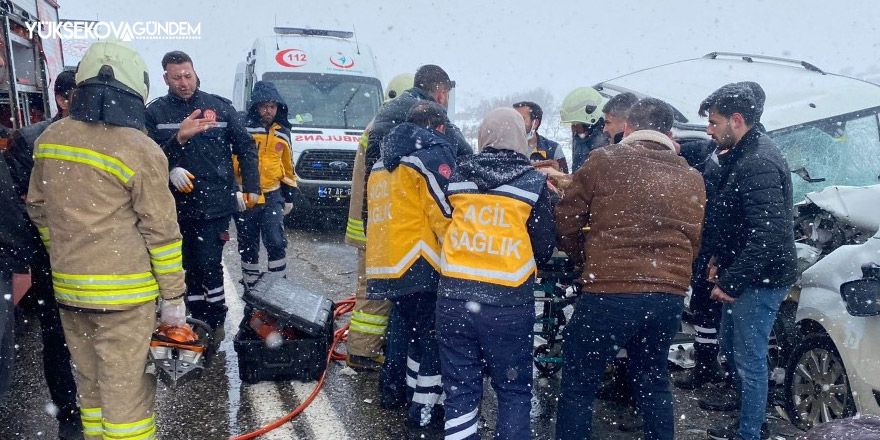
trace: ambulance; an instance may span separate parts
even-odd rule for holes
[[[359,140],[365,128],[377,113],[383,100],[383,92],[376,60],[369,47],[357,41],[353,32],[345,31],[274,27],[274,35],[257,38],[244,61],[238,64],[234,81],[233,104],[238,111],[247,112],[254,83],[261,80],[273,82],[289,107],[289,118],[293,126],[291,136],[292,158],[302,196],[293,210],[296,214],[310,213],[305,218],[313,218],[312,213],[319,211],[323,214],[344,213],[348,208],[355,155]]]

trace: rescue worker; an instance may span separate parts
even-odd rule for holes
[[[223,325],[226,313],[222,263],[222,249],[228,239],[228,229],[231,216],[237,210],[236,191],[231,153],[237,156],[242,178],[242,191],[248,206],[253,206],[259,199],[260,183],[255,143],[227,99],[201,91],[198,86],[198,78],[189,55],[179,51],[173,51],[165,54],[162,60],[165,82],[169,87],[168,94],[151,102],[146,109],[146,126],[149,136],[160,145],[168,160],[180,228],[183,238],[183,262],[186,273],[186,301],[193,317],[205,322],[214,329],[214,342],[219,344],[224,337]]]
[[[487,369],[498,398],[498,414],[494,438],[502,440],[531,438],[530,421],[532,374],[532,331],[535,322],[533,288],[537,265],[551,258],[555,242],[555,230],[552,203],[555,194],[548,185],[546,175],[535,170],[528,159],[530,150],[522,129],[522,117],[515,109],[497,108],[488,113],[479,128],[479,154],[462,159],[457,170],[451,177],[446,193],[452,209],[452,221],[443,240],[436,316],[445,401],[445,438],[479,440],[479,406],[483,389],[483,370]]]
[[[386,300],[370,300],[366,298],[366,284],[365,261],[366,237],[363,221],[367,218],[366,207],[366,160],[365,156],[369,134],[372,127],[372,120],[361,137],[356,154],[352,182],[352,194],[350,199],[349,216],[346,230],[345,243],[358,249],[358,279],[355,294],[356,301],[351,317],[349,331],[346,341],[347,355],[346,364],[355,369],[380,370],[384,359],[382,348],[385,341],[385,336],[392,304]],[[393,77],[386,88],[385,103],[389,102],[414,85],[414,74],[404,73]]]
[[[297,187],[290,147],[290,123],[288,119],[288,107],[272,82],[258,81],[254,86],[251,97],[251,103],[246,118],[247,131],[252,135],[257,147],[261,190],[257,205],[249,209],[241,191],[236,192],[239,212],[234,216],[238,239],[238,245],[245,289],[250,289],[258,280],[260,273],[259,255],[261,235],[266,248],[268,259],[267,272],[283,274],[286,270],[286,239],[283,222],[285,216],[291,211]],[[234,157],[234,167],[239,183],[241,178],[238,161]]]
[[[380,378],[381,405],[386,409],[404,406],[407,402],[405,383],[397,373],[389,375],[389,370],[401,369],[407,357],[418,361],[416,384],[409,408],[406,424],[412,428],[435,426],[442,421],[442,412],[437,404],[441,394],[440,370],[434,326],[434,314],[440,258],[440,240],[448,225],[451,212],[443,191],[455,165],[454,147],[443,133],[447,119],[444,108],[436,103],[422,102],[412,108],[406,122],[397,126],[382,142],[381,159],[375,163],[368,181],[368,239],[366,252],[367,298],[391,300],[394,316],[397,321],[396,332],[389,331],[386,350],[387,356]]]
[[[369,175],[372,169],[371,163],[379,159],[381,142],[392,129],[406,120],[409,111],[417,104],[424,102],[434,102],[446,109],[454,86],[449,76],[441,67],[434,65],[424,65],[418,68],[413,79],[414,85],[383,106],[373,121],[373,126],[369,132],[366,156],[366,180],[369,180]],[[386,345],[385,359],[380,376],[380,388],[385,389],[385,384],[392,388],[405,381],[410,387],[404,394],[412,394],[417,381],[419,360],[411,357],[406,357],[406,353],[389,353]],[[453,145],[456,156],[472,154],[473,150],[464,138],[459,129],[452,124],[447,118],[443,125],[446,138]],[[411,331],[400,325],[400,319],[396,319],[395,309],[392,309],[385,336],[389,340],[399,334]],[[393,401],[398,401],[399,395],[395,394]],[[406,398],[399,401],[404,403]]]
[[[41,243],[36,228],[30,223],[32,247],[35,251],[31,263],[31,288],[23,301],[35,308],[39,317],[43,347],[42,355],[44,372],[52,402],[57,410],[55,416],[59,424],[59,439],[82,439],[82,428],[77,400],[76,384],[71,366],[69,350],[65,342],[63,329],[52,285],[52,275],[48,252]],[[58,111],[54,118],[21,128],[14,133],[10,144],[8,161],[22,210],[25,210],[24,204],[33,167],[34,142],[50,124],[68,116],[73,90],[76,85],[74,71],[63,71],[56,78],[54,84],[54,93]]]
[[[547,164],[559,170],[563,173],[568,173],[568,164],[561,148],[557,142],[548,139],[537,132],[543,120],[543,110],[538,104],[528,101],[522,101],[513,104],[513,108],[520,113],[525,123],[526,139],[531,150],[529,157],[533,164],[537,167]]]
[[[118,41],[94,42],[79,63],[76,76],[77,88],[69,117],[51,124],[36,141],[35,160],[27,197],[27,210],[50,254],[54,289],[66,338],[74,363],[85,439],[143,439],[155,437],[155,378],[144,372],[156,319],[156,299],[161,296],[161,324],[185,326],[184,275],[181,260],[181,238],[168,183],[167,160],[153,141],[144,134],[144,109],[149,85],[146,66],[138,53]]]
[[[608,145],[608,136],[603,132],[605,123],[601,110],[607,100],[595,89],[591,87],[579,87],[570,92],[563,100],[560,109],[561,125],[571,125],[572,139],[572,161],[571,172],[575,173],[586,160],[590,152],[598,148]]]

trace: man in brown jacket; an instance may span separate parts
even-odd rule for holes
[[[581,291],[572,319],[565,329],[563,350],[565,354],[556,435],[557,439],[590,439],[592,435],[592,406],[604,369],[621,348],[626,348],[630,358],[630,377],[633,383],[636,402],[643,415],[645,439],[674,439],[673,399],[669,390],[666,359],[670,342],[678,327],[684,297],[690,283],[692,263],[699,250],[705,199],[703,179],[677,153],[670,135],[673,119],[672,109],[664,101],[645,97],[630,109],[621,143],[593,151],[586,162],[573,176],[573,182],[556,209],[558,244],[576,264],[583,264],[583,275],[578,281]]]
[[[161,324],[185,326],[184,277],[181,259],[181,235],[178,228],[174,201],[168,186],[168,162],[159,147],[144,132],[144,107],[149,90],[146,66],[138,53],[118,41],[95,42],[81,59],[76,76],[77,89],[69,117],[50,125],[36,141],[34,164],[27,197],[27,210],[48,250],[51,262],[53,286],[68,346],[74,362],[85,439],[155,439],[155,377],[145,373],[151,335],[156,325],[156,299],[161,297]],[[181,131],[192,130],[192,125],[181,126]]]

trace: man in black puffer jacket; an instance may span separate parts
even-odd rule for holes
[[[414,86],[383,106],[375,118],[368,140],[367,153],[367,172],[380,155],[379,146],[381,142],[392,129],[406,120],[408,112],[418,103],[424,101],[435,102],[446,108],[453,85],[448,75],[441,67],[434,65],[424,65],[417,70],[414,80]],[[460,156],[473,153],[473,149],[467,142],[458,128],[449,122],[447,117],[445,133],[455,148],[456,156]]]
[[[709,122],[707,132],[718,144],[719,170],[715,200],[707,216],[713,223],[707,250],[712,259],[709,264],[710,277],[715,284],[710,297],[724,304],[720,329],[720,341],[740,398],[741,415],[737,423],[708,431],[710,438],[756,440],[762,437],[768,389],[767,354],[769,336],[778,309],[796,279],[796,256],[793,227],[793,209],[791,173],[783,156],[770,138],[755,126],[759,110],[754,93],[747,85],[729,84],[719,89],[703,101],[699,111],[704,117],[708,112]]]
[[[183,238],[183,264],[186,271],[186,303],[194,318],[205,321],[216,331],[222,328],[226,313],[222,265],[222,249],[228,238],[228,229],[231,216],[237,209],[236,194],[238,190],[233,175],[232,154],[237,155],[242,177],[242,192],[246,194],[248,206],[256,205],[260,192],[260,183],[255,142],[228,100],[202,91],[198,88],[198,79],[189,56],[181,51],[172,51],[163,56],[164,79],[169,86],[169,93],[149,104],[146,110],[146,126],[149,136],[162,148],[169,162],[170,178],[176,203],[180,228]],[[222,337],[217,337],[214,342],[219,343]]]

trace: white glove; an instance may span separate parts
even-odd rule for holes
[[[283,214],[286,215],[290,213],[293,208],[293,203],[284,203],[283,208]]]
[[[162,301],[160,312],[160,324],[176,327],[182,327],[186,325],[186,308],[183,300],[181,299],[173,302],[169,301]]]
[[[187,170],[181,167],[175,167],[169,172],[170,179],[169,179],[173,186],[179,191],[183,193],[187,193],[191,192],[194,186],[191,180],[195,177]]]
[[[245,211],[247,208],[243,193],[239,191],[234,194],[236,195],[237,207],[238,211],[241,212]]]

